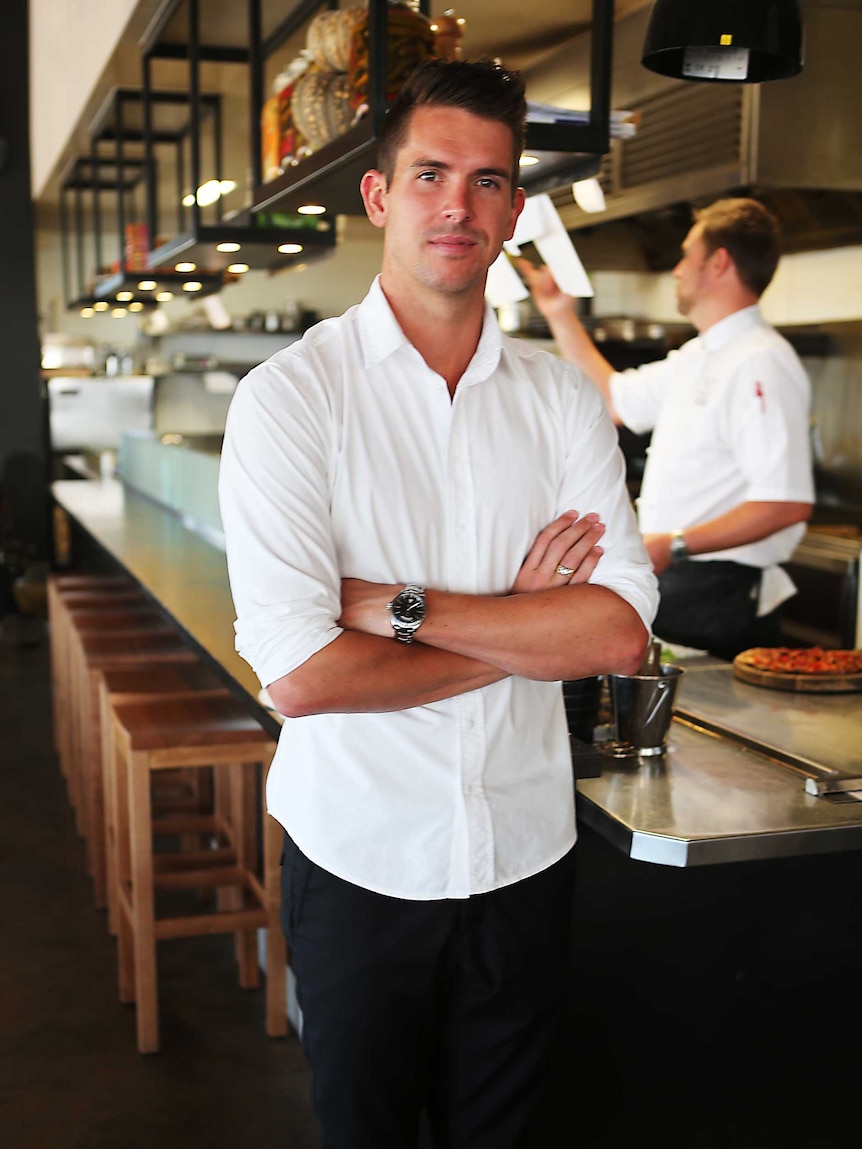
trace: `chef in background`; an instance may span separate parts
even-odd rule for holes
[[[561,354],[581,367],[600,389],[613,420],[637,433],[652,432],[638,505],[639,524],[660,583],[661,605],[653,629],[663,640],[697,648],[731,659],[744,648],[781,644],[780,605],[796,591],[780,564],[787,561],[803,535],[814,497],[809,432],[810,383],[800,360],[786,340],[764,321],[757,302],[773,277],[781,252],[781,234],[774,216],[755,199],[723,199],[695,213],[695,221],[682,246],[682,256],[674,270],[678,310],[695,326],[699,335],[663,360],[619,373],[603,357],[576,316],[573,299],[560,291],[548,269],[519,260],[535,303],[548,322]]]

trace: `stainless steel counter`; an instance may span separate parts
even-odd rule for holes
[[[668,752],[659,763],[607,759],[601,777],[578,782],[579,817],[633,859],[677,867],[862,849],[862,803],[844,795],[842,801],[805,794],[804,776],[742,742],[771,738],[776,752],[793,753],[827,769],[834,763],[862,763],[862,696],[798,697],[736,682],[728,666],[711,662],[693,667],[683,679],[679,704],[689,718],[731,732],[724,734],[694,728],[689,721],[673,721]],[[53,484],[54,498],[167,612],[255,710],[259,684],[251,670],[233,649],[233,612],[224,553],[191,531],[176,514],[110,479],[96,482],[68,481]]]

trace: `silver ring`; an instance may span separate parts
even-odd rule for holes
[[[556,568],[556,573],[562,576],[567,577],[571,577],[575,572],[574,568],[570,568],[562,564],[558,564]]]

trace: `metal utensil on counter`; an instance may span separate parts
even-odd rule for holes
[[[644,668],[636,675],[609,675],[609,682],[618,754],[634,753],[647,757],[665,753],[667,736],[673,714],[673,705],[680,677],[683,673],[682,667],[660,662],[660,643],[654,643],[648,655],[649,668]],[[655,668],[655,648],[657,648],[659,661]]]

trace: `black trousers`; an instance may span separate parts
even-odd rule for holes
[[[667,641],[708,651],[731,661],[740,651],[757,646],[775,646],[781,643],[780,612],[776,610],[763,617],[757,617],[758,597],[762,573],[760,569],[729,561],[701,561],[685,560],[671,565],[659,578],[660,604],[654,624],[654,634]]]
[[[541,874],[502,889],[463,900],[409,901],[372,893],[336,877],[312,863],[286,835],[282,879],[282,916],[303,1015],[303,1043],[312,1068],[314,1107],[322,1127],[324,1149],[416,1149],[423,1109],[438,1149],[515,1149],[542,1097],[552,1042],[562,1015],[567,985],[574,878],[574,851]]]

